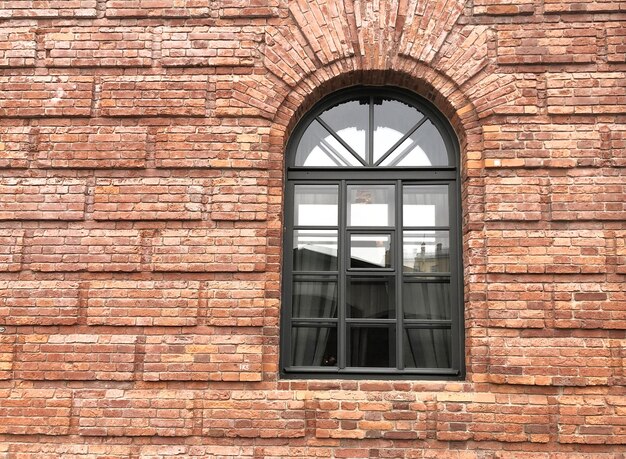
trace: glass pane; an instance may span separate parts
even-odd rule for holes
[[[449,161],[446,146],[440,133],[434,124],[430,121],[427,121],[419,128],[383,161],[380,166],[403,166],[408,167],[431,166],[445,166],[449,165]]]
[[[295,213],[294,220],[296,226],[337,226],[338,222],[338,185],[295,185],[295,192],[294,201]]]
[[[449,210],[448,185],[420,185],[418,186],[403,186],[403,226],[449,226]]]
[[[362,100],[350,101],[335,106],[321,114],[320,118],[336,132],[361,158],[365,159],[366,153],[366,142],[368,138],[369,122],[369,97]]]
[[[374,99],[374,141],[373,150],[375,163],[379,159],[398,141],[413,127],[424,117],[417,109],[397,100],[390,100]]]
[[[313,121],[306,130],[299,143],[296,154],[295,163],[296,166],[318,167],[335,167],[358,166],[362,165],[354,155],[353,155],[319,123],[317,121]]]
[[[329,230],[298,230],[294,232],[294,270],[299,271],[337,271],[337,231]]]
[[[394,185],[351,185],[347,187],[348,191],[348,226],[395,226],[395,220]]]
[[[403,237],[403,272],[408,273],[412,272],[419,273],[445,273],[450,272],[449,231],[405,231]]]
[[[347,300],[347,316],[353,318],[377,318],[382,319],[395,318],[395,295],[394,282],[395,278],[391,277],[377,278],[364,278],[354,277],[348,279]]]
[[[406,329],[403,340],[404,358],[404,365],[408,368],[451,368],[451,331],[448,329]]]
[[[404,317],[407,319],[430,320],[450,320],[450,284],[447,282],[405,282],[403,288],[403,303]]]
[[[337,366],[337,331],[335,327],[292,327],[292,345],[291,349],[292,357],[292,365],[297,366]]]
[[[293,289],[293,309],[292,316],[296,318],[337,318],[337,284],[333,281],[323,281],[318,282],[312,281],[295,281]]]
[[[350,268],[388,268],[392,267],[391,258],[391,235],[387,234],[351,234],[350,239]]]
[[[385,326],[377,327],[348,324],[348,366],[355,367],[396,367],[395,348],[395,327],[391,326]]]

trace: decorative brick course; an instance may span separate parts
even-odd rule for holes
[[[0,2],[0,18],[64,18],[71,17],[90,18],[96,16],[96,4],[97,0],[5,0]]]
[[[35,30],[28,28],[0,28],[0,67],[32,67],[35,65],[36,51],[36,41]]]
[[[5,325],[69,325],[76,324],[78,320],[79,296],[79,283],[68,281],[19,281],[0,281],[0,321]]]
[[[27,168],[29,164],[31,144],[30,139],[31,128],[28,126],[0,126],[0,168]]]

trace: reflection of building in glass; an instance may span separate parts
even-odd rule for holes
[[[419,251],[416,251],[414,259],[413,266],[405,266],[405,271],[426,273],[435,272],[450,272],[449,255],[449,249],[443,249],[442,243],[437,243],[436,248],[434,253],[426,251],[426,243],[422,243]]]

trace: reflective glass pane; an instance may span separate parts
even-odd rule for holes
[[[295,185],[294,204],[295,211],[294,220],[296,226],[337,226],[338,220],[338,185]]]
[[[365,268],[369,269],[376,268],[388,268],[392,267],[391,253],[391,236],[388,234],[350,234],[350,268]]]
[[[447,282],[405,282],[403,286],[403,303],[404,317],[407,319],[430,320],[450,320],[450,284]]]
[[[337,366],[337,331],[335,327],[293,327],[291,345],[292,365],[297,366],[327,366],[332,367]]]
[[[408,273],[412,272],[419,273],[445,273],[450,272],[449,231],[404,231],[403,238],[403,272]]]
[[[346,102],[335,106],[327,110],[320,115],[320,118],[362,158],[365,159],[366,151],[366,142],[368,138],[369,122],[369,97],[361,100]]]
[[[350,185],[347,187],[348,193],[348,226],[395,226],[395,216],[394,185]]]
[[[407,368],[451,368],[451,331],[448,329],[406,329],[403,341],[404,363]]]
[[[347,316],[353,318],[377,318],[382,319],[395,318],[395,285],[393,277],[373,278],[365,278],[353,277],[348,279],[347,298]]]
[[[386,326],[376,327],[352,324],[348,324],[348,366],[357,367],[396,367],[395,344],[395,326]]]
[[[337,231],[329,230],[324,231],[320,230],[298,230],[294,232],[294,270],[301,271],[337,271]]]
[[[416,186],[403,186],[403,226],[449,226],[449,210],[448,185],[418,185]]]
[[[381,166],[402,166],[409,167],[432,166],[445,166],[449,165],[449,161],[446,147],[442,137],[439,131],[431,121],[427,121],[419,128],[407,139],[390,154],[381,164]]]
[[[333,281],[296,281],[293,285],[293,297],[292,316],[296,318],[337,318],[337,284]]]
[[[320,124],[314,120],[307,129],[300,140],[296,153],[295,166],[318,167],[335,167],[360,166],[362,165],[355,156],[351,153]]]
[[[423,115],[415,108],[397,100],[384,99],[374,99],[374,142],[373,146],[374,162],[381,158],[386,152],[423,118]]]

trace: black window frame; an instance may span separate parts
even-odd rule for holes
[[[464,317],[460,171],[460,151],[456,135],[448,120],[427,100],[409,91],[393,87],[359,86],[339,91],[322,99],[300,120],[292,133],[286,148],[285,171],[282,283],[280,331],[280,379],[400,379],[423,380],[462,380],[465,376],[465,340]],[[396,318],[385,320],[347,319],[345,310],[338,312],[336,319],[292,319],[291,312],[294,279],[293,262],[293,245],[294,233],[298,228],[294,223],[294,187],[301,184],[335,184],[339,185],[338,260],[339,264],[337,273],[338,309],[344,304],[347,287],[346,275],[367,275],[368,271],[349,269],[348,237],[352,233],[380,233],[391,234],[394,263],[392,270],[381,269],[381,274],[387,272],[395,281]],[[375,97],[395,99],[416,108],[437,127],[445,144],[451,164],[446,166],[407,167],[403,166],[387,167],[295,167],[294,163],[299,142],[309,125],[323,112],[342,102],[370,97],[370,130],[369,145],[373,144],[371,106]],[[401,285],[409,278],[414,281],[421,276],[408,276],[402,272],[402,233],[408,229],[402,227],[402,187],[408,185],[444,184],[449,187],[449,208],[450,298],[451,368],[404,368],[402,350],[405,330],[417,328],[437,329],[438,325],[432,320],[405,319],[401,313]],[[321,326],[336,324],[339,365],[345,364],[349,345],[346,341],[348,323],[384,327],[386,323],[395,324],[396,354],[396,368],[346,367],[342,368],[318,366],[312,367],[291,367],[291,327],[308,324]],[[395,184],[395,225],[388,227],[377,226],[348,228],[346,221],[347,184]],[[297,278],[313,277],[322,278],[323,274],[303,274]],[[438,274],[429,273],[426,277],[435,278]],[[447,328],[448,324],[441,322],[439,326]],[[430,231],[440,227],[428,227]],[[373,153],[367,151],[368,159]]]

